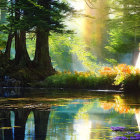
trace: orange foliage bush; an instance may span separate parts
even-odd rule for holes
[[[99,74],[102,75],[107,75],[105,76],[110,75],[114,75],[115,73],[115,71],[110,67],[103,67],[100,71],[99,69]]]

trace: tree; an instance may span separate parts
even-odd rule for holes
[[[126,0],[128,1],[122,0],[117,1],[115,0],[109,0],[110,4],[110,19],[108,23],[110,29],[109,30],[109,38],[107,48],[110,52],[111,53],[113,53],[113,58],[117,59],[117,61],[119,57],[119,61],[117,62],[120,62],[121,58],[121,54],[126,55],[124,54],[130,53],[134,56],[131,58],[127,58],[129,59],[130,63],[134,65],[137,58],[138,52],[138,46],[140,39],[140,31],[139,33],[140,23],[140,1],[138,0]],[[125,63],[125,61],[121,61],[124,63]],[[115,52],[112,52],[113,51]],[[107,54],[108,56],[108,53]],[[117,57],[114,57],[115,56]],[[130,60],[131,59],[133,60]]]
[[[84,33],[84,38],[89,47],[88,46],[88,50],[92,52],[96,57],[97,55],[98,60],[103,61],[104,57],[104,48],[107,41],[107,29],[108,11],[108,0],[84,0],[85,2],[85,11],[86,15],[90,15],[86,17],[85,16]]]
[[[57,1],[48,0],[48,1],[39,0],[38,3],[38,5],[42,6],[42,8],[39,14],[38,13],[37,9],[36,11],[38,16],[37,18],[43,22],[38,24],[37,23],[36,34],[36,48],[34,61],[36,65],[42,69],[46,69],[48,71],[53,71],[52,65],[51,64],[51,60],[49,54],[49,38],[50,32],[55,32],[59,33],[70,32],[65,30],[65,26],[63,22],[64,18],[66,18],[66,17],[69,13],[73,11],[73,9],[66,4],[62,2],[61,3]]]
[[[34,66],[34,68],[46,71],[46,73],[50,74],[54,73],[54,70],[51,63],[51,59],[49,55],[49,37],[51,34],[51,32],[54,32],[62,34],[65,33],[72,33],[72,31],[68,30],[65,28],[64,19],[66,18],[74,12],[73,8],[68,5],[68,3],[63,2],[59,1],[47,0],[29,0],[25,1],[21,0],[16,0],[14,1],[12,0],[7,2],[10,4],[6,7],[8,7],[8,14],[7,23],[4,28],[10,28],[9,37],[10,40],[11,38],[11,35],[15,37],[15,52],[16,50],[15,59],[15,64],[20,66],[27,67]],[[26,33],[30,34],[30,31],[32,34],[32,32],[36,34],[36,47],[34,60],[32,65],[31,61],[28,54],[26,44]],[[8,41],[10,44],[10,42],[12,40]],[[9,50],[8,53],[9,55]]]
[[[11,27],[8,26],[6,27],[7,22],[6,24],[6,18],[8,10],[7,8],[8,2],[7,0],[1,0],[0,2],[1,16],[0,21],[1,25],[0,23],[0,29],[1,33],[8,34],[8,38],[6,43],[5,54],[4,52],[5,61],[9,60],[10,58],[10,53],[12,40],[14,36],[14,35],[11,30]],[[1,42],[3,42],[2,39]]]
[[[87,6],[89,10],[87,12],[94,17],[91,22],[86,24],[86,28],[88,29],[88,33],[85,35],[87,39],[93,40],[93,51],[98,53],[97,57],[102,57],[108,61],[108,59],[110,63],[111,61],[116,63],[116,59],[118,62],[122,62],[126,63],[126,61],[122,61],[122,56],[124,57],[125,55],[129,53],[133,54],[133,57],[137,57],[138,53],[138,45],[140,38],[140,34],[139,30],[140,26],[140,1],[138,0],[118,0],[120,1],[114,0],[85,0]],[[128,58],[131,64],[134,64],[134,60],[132,60],[133,62],[131,63],[131,60]],[[91,33],[89,38],[89,32]],[[98,21],[99,17],[101,19]],[[96,24],[96,28],[94,27]]]
[[[0,23],[7,21],[6,20],[6,6],[7,0],[1,0],[0,3]]]
[[[15,52],[16,50],[15,59],[15,64],[18,65],[24,66],[29,65],[30,61],[30,60],[26,47],[26,30],[25,25],[22,26],[21,24],[18,29],[18,27],[14,29],[16,30],[14,31],[15,35]],[[22,18],[25,16],[26,10],[25,10],[21,7],[24,6],[20,3],[21,1],[19,0],[15,0],[14,7],[15,16],[13,17],[16,19],[14,19],[17,24],[21,23]]]

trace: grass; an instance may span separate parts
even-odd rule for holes
[[[76,71],[72,73],[73,72],[59,72],[56,74],[48,77],[43,81],[31,84],[33,85],[31,86],[37,87],[56,88],[64,88],[83,89],[120,89],[121,87],[125,90],[129,90],[133,88],[133,90],[139,90],[140,88],[140,71],[139,69],[135,69],[133,66],[129,66],[125,64],[120,64],[120,65],[113,67],[103,67],[97,72],[76,72]]]

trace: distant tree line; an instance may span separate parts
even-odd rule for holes
[[[88,44],[90,43],[90,48],[89,48],[102,62],[117,63],[123,63],[121,62],[128,63],[122,58],[127,54],[131,54],[131,57],[127,58],[128,59],[129,59],[130,64],[135,64],[134,60],[135,61],[138,54],[138,50],[140,39],[140,1],[138,0],[107,0],[84,0],[86,4],[87,10],[86,8],[86,13],[90,15],[90,18],[87,18],[85,26],[85,29],[89,29],[85,35],[85,39]]]

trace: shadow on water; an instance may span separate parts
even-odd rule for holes
[[[130,128],[136,131],[140,131],[140,100],[138,94],[134,95],[129,95],[115,91],[110,92],[108,91],[84,91],[86,90],[78,91],[66,91],[62,89],[60,90],[33,89],[12,88],[5,88],[0,90],[0,140],[74,140],[107,139],[113,139],[118,134],[109,129],[113,126],[120,126]]]

